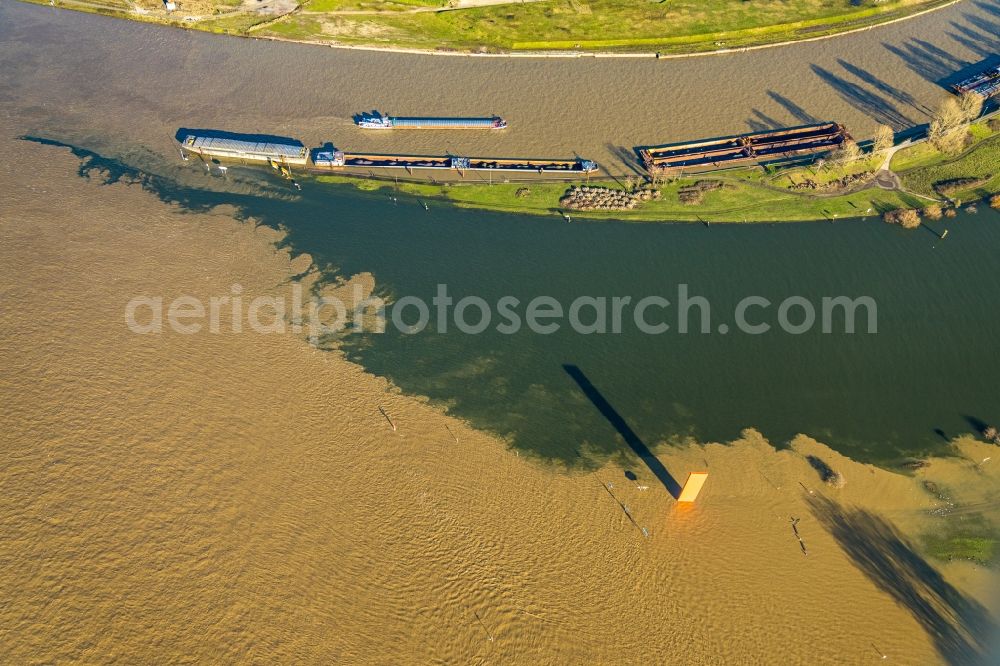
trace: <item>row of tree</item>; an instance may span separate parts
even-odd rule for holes
[[[931,121],[928,134],[928,138],[932,145],[939,150],[946,153],[953,153],[958,152],[964,148],[968,134],[968,125],[982,114],[984,99],[979,93],[967,92],[956,98],[950,96],[941,105]]]
[[[933,117],[928,129],[928,139],[935,148],[946,153],[960,152],[965,146],[967,141],[969,124],[980,116],[983,110],[984,98],[980,95],[973,92],[968,92],[956,97],[950,96],[945,99]],[[829,160],[830,164],[841,167],[849,167],[864,158],[865,154],[853,140],[845,141]],[[871,155],[881,155],[893,147],[895,139],[893,129],[887,125],[879,125],[873,137]]]
[[[844,168],[850,167],[865,158],[865,154],[855,141],[847,140],[831,155],[830,164]],[[891,149],[894,144],[894,131],[887,125],[878,125],[873,138],[871,155],[880,155]]]

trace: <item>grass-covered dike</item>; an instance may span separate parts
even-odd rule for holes
[[[161,0],[53,0],[60,7],[219,33],[328,44],[444,52],[485,53],[564,52],[631,52],[679,55],[745,48],[824,37],[894,21],[950,4],[956,0],[613,0],[512,0],[508,2],[473,0],[271,0],[262,4],[237,0],[175,0],[176,9],[168,12]],[[50,0],[25,0],[48,5]]]

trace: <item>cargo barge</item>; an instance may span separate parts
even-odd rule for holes
[[[705,171],[739,166],[748,163],[758,163],[787,160],[801,156],[832,151],[851,138],[843,126],[832,122],[828,122],[770,131],[751,133],[693,142],[680,143],[639,149],[639,154],[647,170],[654,173],[672,173]]]
[[[507,125],[506,121],[498,116],[486,117],[405,117],[372,115],[360,116],[356,121],[357,125],[364,129],[375,129],[379,130],[396,129],[429,129],[433,130],[452,129],[481,129],[494,130],[505,129]]]
[[[555,173],[582,174],[591,173],[599,169],[595,161],[580,159],[562,160],[503,158],[476,158],[452,156],[426,156],[353,153],[327,148],[319,148],[312,152],[311,161],[314,168],[323,171],[347,168],[401,168],[409,171],[418,169],[451,170],[459,172],[468,171],[492,171],[532,173]]]
[[[957,94],[974,93],[981,95],[984,98],[989,98],[1000,94],[1000,63],[991,67],[985,69],[976,74],[953,85],[953,89]]]
[[[290,166],[300,166],[315,171],[356,168],[403,169],[410,171],[419,169],[449,170],[458,172],[471,171],[493,171],[550,174],[587,174],[598,170],[598,165],[593,161],[581,159],[490,158],[352,153],[336,149],[330,144],[309,150],[298,140],[273,136],[236,134],[211,130],[180,130],[177,135],[182,157],[186,159],[193,154],[205,160],[226,160],[267,163],[288,178],[292,178]]]
[[[186,158],[188,153],[198,155],[203,158],[224,159],[272,164],[305,166],[309,158],[308,149],[298,140],[276,137],[267,137],[260,135],[244,135],[212,131],[186,133],[180,140],[182,156]]]

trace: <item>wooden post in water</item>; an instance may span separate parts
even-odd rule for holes
[[[794,535],[799,543],[802,554],[807,556],[808,552],[803,540],[798,532],[797,525],[800,519],[795,517],[790,517],[790,520]]]
[[[483,629],[486,633],[490,642],[494,642],[494,637],[491,631],[487,627],[480,616],[479,616],[478,612],[473,612],[476,618]]]
[[[379,405],[379,410],[384,417],[390,425],[395,433],[396,429],[397,431],[397,426],[391,419],[383,408]]]

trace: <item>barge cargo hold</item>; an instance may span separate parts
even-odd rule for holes
[[[407,117],[385,116],[362,116],[357,121],[357,125],[364,129],[435,129],[505,129],[507,125],[506,121],[497,116],[472,118],[452,117]]]
[[[975,93],[987,98],[1000,94],[1000,64],[998,64],[983,70],[976,74],[968,78],[961,81],[953,86],[954,91],[958,94],[970,93]]]
[[[197,133],[187,134],[181,141],[182,151],[199,155],[203,157],[291,165],[306,166],[309,157],[307,148],[298,140],[273,137],[264,137],[253,135],[245,135],[215,132],[201,134]]]
[[[315,167],[321,170],[345,168],[402,168],[408,171],[416,169],[427,169],[463,171],[490,171],[544,173],[592,173],[598,169],[598,165],[593,161],[580,159],[566,160],[523,159],[513,158],[473,158],[450,156],[418,156],[347,153],[343,151],[322,148],[313,151],[312,162]]]
[[[783,129],[640,149],[639,153],[647,170],[657,173],[706,171],[737,166],[747,163],[757,163],[786,160],[802,156],[832,151],[851,138],[843,126],[832,122]]]

